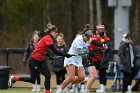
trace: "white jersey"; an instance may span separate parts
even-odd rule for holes
[[[79,53],[78,49],[81,49],[83,53],[86,53],[88,50],[88,44],[85,42],[84,41],[82,35],[78,35],[73,41],[68,53],[74,55],[78,55]],[[83,66],[82,63],[82,57],[80,56],[73,56],[69,58],[65,58],[64,61],[64,67],[70,64],[72,64],[76,66],[76,67],[80,67]]]

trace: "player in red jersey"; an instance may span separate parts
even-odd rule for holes
[[[47,65],[45,61],[46,59],[46,55],[48,51],[48,49],[50,49],[56,54],[60,56],[68,57],[68,58],[72,56],[73,55],[68,54],[64,54],[56,50],[54,46],[54,40],[58,34],[58,30],[57,29],[54,25],[49,24],[47,27],[46,31],[45,29],[46,34],[45,35],[39,42],[37,46],[34,51],[33,50],[32,56],[29,63],[30,73],[30,77],[23,77],[15,76],[11,76],[9,83],[11,87],[12,87],[15,82],[18,81],[31,82],[31,83],[35,81],[36,77],[39,73],[40,72],[44,75],[45,79],[44,86],[45,84],[45,93],[50,93],[50,82],[51,74]]]
[[[88,69],[90,77],[91,78],[87,79],[87,85],[86,83],[85,93],[89,93],[88,92],[91,87],[93,83],[96,78],[97,74],[97,71],[99,71],[99,75],[100,87],[103,88],[95,91],[97,92],[103,92],[105,91],[105,87],[104,87],[106,84],[106,68],[109,66],[105,64],[109,62],[106,61],[108,61],[110,52],[111,52],[111,45],[110,38],[106,36],[105,26],[103,25],[97,25],[96,28],[96,35],[94,35],[91,39],[89,50],[89,58]],[[104,67],[105,65],[106,67]]]

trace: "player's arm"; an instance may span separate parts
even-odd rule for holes
[[[95,44],[96,46],[101,47],[104,45],[96,40],[93,40],[91,43]]]
[[[72,55],[59,52],[60,51],[57,51],[54,45],[54,44],[50,45],[49,44],[49,48],[56,54],[60,56],[68,57],[68,58],[72,56]]]

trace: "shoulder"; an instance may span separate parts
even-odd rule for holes
[[[92,35],[94,36],[90,39],[93,40],[98,40],[98,39],[97,35]]]
[[[65,43],[64,48],[65,49],[69,49],[69,48]]]
[[[126,45],[126,44],[123,40],[122,42],[121,40],[120,45]]]
[[[51,41],[49,40],[53,41],[53,37],[51,35],[47,34],[47,35],[43,37],[40,41],[42,40],[45,41]]]
[[[43,37],[44,38],[52,38],[51,35],[48,34]]]
[[[110,38],[106,36],[104,36],[104,38],[106,41],[110,40]]]
[[[78,43],[82,41],[83,40],[82,35],[78,35],[73,41],[73,43]]]
[[[82,40],[82,35],[78,35],[75,39],[76,40]]]
[[[124,41],[121,41],[120,44],[120,48],[124,48],[128,46],[127,45]]]

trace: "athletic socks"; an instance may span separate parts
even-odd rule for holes
[[[19,81],[19,76],[14,76],[14,80],[17,81]]]

